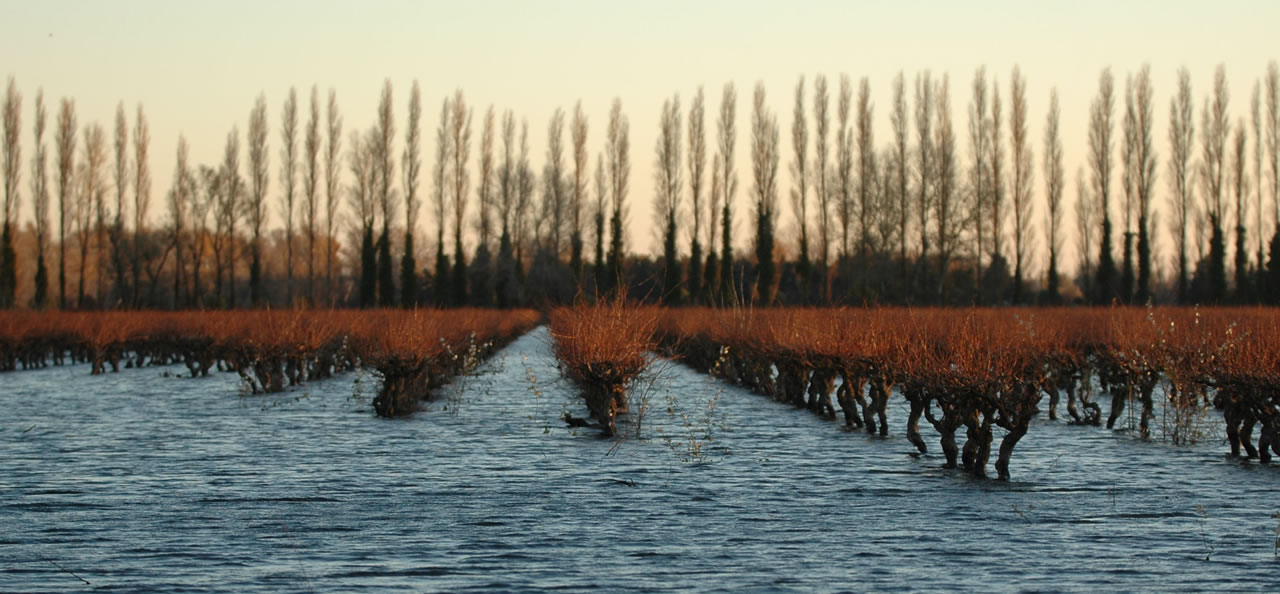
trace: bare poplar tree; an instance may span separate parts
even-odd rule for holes
[[[134,199],[133,211],[134,221],[133,229],[134,237],[132,244],[133,254],[131,261],[132,269],[133,307],[141,307],[142,244],[146,229],[146,219],[150,209],[151,191],[151,178],[149,164],[149,147],[150,141],[149,128],[142,105],[140,102],[137,106],[133,134],[133,143],[134,153],[133,157],[134,173],[133,177]]]
[[[916,102],[915,114],[917,139],[917,164],[916,171],[918,180],[915,209],[919,218],[919,253],[917,257],[916,287],[918,295],[923,296],[928,285],[929,230],[928,221],[934,202],[934,165],[933,114],[936,96],[930,73],[926,71],[917,75],[915,82]]]
[[[107,309],[106,277],[108,272],[109,260],[108,250],[112,233],[109,224],[113,225],[118,215],[113,216],[107,198],[106,180],[104,178],[102,192],[95,193],[93,205],[96,221],[94,226],[95,284],[94,303],[98,309]],[[122,117],[117,122],[114,147],[114,152],[123,161],[124,167],[118,164],[114,173],[119,184],[125,184],[117,193],[117,203],[123,204],[123,189],[127,188],[127,178],[121,171],[127,167],[127,153],[123,150],[127,145],[127,127]],[[123,110],[119,109],[118,114],[123,116]],[[103,167],[108,166],[104,158]]]
[[[418,191],[421,166],[420,134],[421,102],[419,85],[415,79],[411,90],[405,136],[405,144],[402,157],[402,165],[405,205],[406,224],[404,238],[404,249],[401,262],[401,286],[400,305],[404,308],[410,308],[417,305],[418,286],[413,235],[417,222],[420,206]]]
[[[359,305],[363,308],[375,307],[377,303],[377,258],[373,236],[378,204],[376,184],[375,145],[377,141],[375,131],[371,129],[363,134],[355,130],[350,133],[349,167],[353,181],[349,194],[349,201],[359,225],[360,247]]]
[[[1086,180],[1084,170],[1081,166],[1077,171],[1076,181],[1077,191],[1076,211],[1078,250],[1080,261],[1080,268],[1078,277],[1082,283],[1082,298],[1088,300],[1092,290],[1092,283],[1094,278],[1093,261],[1095,233],[1097,226],[1097,215],[1094,200],[1090,193],[1090,184]]]
[[[828,142],[830,124],[828,83],[825,75],[818,75],[815,80],[814,87],[815,92],[813,105],[815,136],[813,175],[815,179],[815,201],[817,208],[818,239],[819,297],[820,303],[829,303],[831,298],[829,281],[830,273],[830,218],[832,207],[831,201],[832,193],[829,185],[828,164],[829,147]]]
[[[343,121],[338,109],[335,90],[330,89],[326,111],[327,127],[327,139],[325,155],[326,219],[325,241],[326,296],[329,306],[333,307],[335,302],[334,278],[334,257],[336,250],[335,232],[341,191],[341,166],[340,159],[341,153]]]
[[[190,197],[187,193],[188,186],[184,183],[189,174],[188,155],[188,145],[184,136],[179,135],[176,151],[176,162],[173,177],[173,185],[168,193],[168,203],[171,227],[173,236],[172,240],[176,256],[173,283],[173,303],[176,308],[182,301],[181,296],[183,288],[183,243],[182,238],[185,230],[188,213]]]
[[[985,254],[984,229],[987,224],[986,213],[991,194],[987,180],[991,172],[991,166],[989,162],[989,147],[992,141],[997,139],[992,137],[990,128],[992,124],[988,111],[986,72],[985,66],[975,70],[969,114],[970,151],[973,161],[970,171],[970,184],[973,195],[973,209],[972,216],[976,242],[975,271],[975,286],[980,288],[977,292],[979,303],[983,300],[982,260]]]
[[[1265,148],[1262,132],[1261,101],[1261,81],[1255,81],[1251,102],[1251,114],[1253,146],[1254,148],[1253,169],[1254,207],[1253,205],[1256,268],[1253,287],[1255,301],[1261,303],[1265,295],[1266,287],[1265,283],[1266,261],[1264,257],[1263,222],[1263,208],[1264,185],[1262,174],[1262,161]]]
[[[945,74],[936,89],[935,103],[937,115],[936,139],[934,145],[936,152],[935,170],[936,190],[934,205],[936,212],[938,265],[937,300],[944,304],[949,296],[947,278],[951,259],[958,250],[962,232],[963,200],[957,181],[958,162],[954,130],[952,124],[949,97],[949,78]]]
[[[1235,289],[1237,300],[1243,302],[1247,297],[1249,285],[1248,278],[1248,252],[1246,241],[1247,202],[1246,198],[1249,191],[1249,180],[1247,176],[1247,134],[1243,117],[1238,122],[1234,138],[1231,165],[1231,182],[1235,197],[1236,239],[1235,254]]]
[[[1110,198],[1111,174],[1113,165],[1112,150],[1113,113],[1114,103],[1112,74],[1108,67],[1100,75],[1098,96],[1093,103],[1090,114],[1089,141],[1089,165],[1092,173],[1093,193],[1097,200],[1101,225],[1096,290],[1094,303],[1109,303],[1115,296],[1115,270],[1111,237]]]
[[[497,210],[495,186],[494,136],[495,132],[495,113],[492,104],[486,111],[481,138],[480,167],[478,174],[477,215],[478,244],[476,248],[473,262],[471,280],[472,295],[471,304],[479,306],[492,306],[497,292],[493,267],[492,224],[492,215]]]
[[[596,246],[594,268],[595,293],[597,297],[608,288],[608,275],[607,262],[605,258],[605,222],[609,201],[609,189],[603,155],[598,153],[595,173],[596,201],[594,209],[595,235]]]
[[[611,286],[623,291],[623,261],[625,245],[624,224],[630,169],[629,144],[629,121],[622,113],[621,99],[615,98],[611,109],[606,141],[606,157],[610,189],[612,200],[612,213],[610,221],[611,243],[608,257]]]
[[[466,266],[465,254],[463,249],[462,234],[464,226],[466,204],[469,191],[469,177],[467,166],[470,150],[472,111],[466,105],[462,90],[457,90],[452,104],[453,112],[451,120],[452,127],[453,169],[451,179],[453,183],[452,202],[452,213],[454,217],[454,226],[455,260],[453,270],[453,302],[458,305],[465,305],[467,301]]]
[[[1138,211],[1137,216],[1137,288],[1136,299],[1140,304],[1145,303],[1151,298],[1152,238],[1152,201],[1157,172],[1157,156],[1153,146],[1153,130],[1155,121],[1154,100],[1149,66],[1144,64],[1135,78],[1134,96],[1136,109],[1136,150],[1135,155],[1137,175],[1135,179]]]
[[[891,144],[882,148],[876,160],[878,173],[872,204],[874,227],[873,241],[871,251],[876,261],[886,259],[892,255],[892,248],[897,245],[897,234],[900,216],[897,211],[902,202],[898,194],[898,176],[895,149]],[[878,299],[884,295],[888,289],[888,275],[882,271],[872,278],[875,284],[873,297]]]
[[[48,271],[45,257],[49,236],[49,193],[47,168],[48,154],[44,136],[47,118],[42,89],[37,94],[35,104],[35,118],[33,123],[34,141],[34,153],[32,161],[32,171],[31,188],[34,216],[36,247],[35,293],[32,306],[37,309],[42,309],[48,305]]]
[[[498,169],[497,184],[498,195],[497,214],[499,218],[501,231],[499,242],[495,284],[495,294],[498,307],[513,307],[518,301],[518,290],[517,265],[513,240],[519,171],[516,156],[515,119],[511,110],[506,110],[503,115],[501,127],[502,145],[502,161]],[[598,236],[596,269],[597,281],[601,275],[601,264],[602,245]],[[597,234],[601,231],[602,225],[600,215],[597,211]]]
[[[315,270],[316,259],[317,221],[319,214],[319,191],[321,166],[319,156],[322,143],[320,127],[320,109],[318,88],[313,84],[310,97],[310,111],[303,142],[303,190],[302,219],[307,246],[306,265],[307,283],[306,298],[308,305],[312,306],[316,303]]]
[[[1201,198],[1210,229],[1209,250],[1207,266],[1208,296],[1211,301],[1220,302],[1225,298],[1226,286],[1226,252],[1224,227],[1227,165],[1226,161],[1227,141],[1230,134],[1230,124],[1228,118],[1228,94],[1224,67],[1220,64],[1215,71],[1214,89],[1211,98],[1207,98],[1202,111],[1201,126],[1201,156],[1199,164],[1198,178],[1201,183]]]
[[[531,167],[529,159],[528,124],[527,120],[521,119],[520,145],[515,186],[516,190],[515,213],[531,213],[533,194],[536,182],[536,175]],[[517,277],[524,266],[528,235],[529,217],[525,215],[516,217],[513,229],[513,242],[515,246],[515,259]]]
[[[248,127],[249,193],[246,207],[251,236],[250,241],[250,300],[255,306],[261,304],[264,296],[262,284],[262,234],[266,216],[266,196],[269,179],[269,154],[267,144],[268,127],[265,96],[260,93],[251,112]],[[220,275],[220,262],[217,266]]]
[[[1276,302],[1276,295],[1280,293],[1280,228],[1280,68],[1274,60],[1268,64],[1265,80],[1266,92],[1266,128],[1267,162],[1270,174],[1269,178],[1272,203],[1276,225],[1271,240],[1268,265],[1269,287],[1272,303]]]
[[[808,131],[805,98],[805,81],[802,75],[795,88],[795,98],[792,127],[792,141],[794,156],[790,166],[793,187],[790,193],[793,211],[796,218],[799,234],[799,256],[797,264],[797,274],[803,301],[808,302],[811,278],[808,227],[808,185],[811,177],[821,177],[820,172],[816,175],[809,169],[808,152]]]
[[[79,193],[76,198],[75,213],[76,232],[79,240],[80,253],[77,298],[77,307],[83,309],[90,305],[85,295],[85,278],[90,267],[89,250],[99,255],[103,245],[99,242],[98,231],[102,229],[101,221],[107,189],[104,176],[108,158],[104,129],[96,122],[82,126],[82,135],[86,143],[83,148],[81,161],[77,168]],[[101,274],[101,262],[95,258],[93,269],[94,274]],[[92,136],[95,145],[91,148],[88,143]],[[100,219],[95,227],[95,214]]]
[[[115,278],[117,297],[121,302],[127,301],[124,253],[124,225],[126,209],[126,197],[132,173],[129,166],[128,142],[129,134],[123,103],[119,102],[117,108],[115,124],[114,149],[114,174],[113,179],[116,191],[116,197],[113,220],[108,233],[112,253],[111,262]]]
[[[719,227],[718,214],[721,209],[721,202],[723,193],[720,157],[717,153],[713,158],[711,173],[711,184],[709,193],[707,226],[708,254],[704,271],[704,291],[707,305],[714,306],[719,302],[718,298],[720,285],[719,277],[720,273],[720,264],[717,252],[718,248],[717,240]]]
[[[1050,304],[1057,304],[1060,300],[1059,269],[1059,257],[1062,247],[1062,205],[1065,183],[1065,176],[1063,160],[1063,147],[1060,130],[1060,110],[1056,88],[1051,91],[1048,115],[1046,119],[1044,143],[1044,173],[1046,204],[1046,218],[1045,233],[1048,252],[1047,281],[1047,295]]]
[[[837,104],[837,115],[838,127],[836,141],[837,152],[836,175],[839,187],[837,201],[835,208],[841,236],[840,241],[839,259],[843,262],[851,257],[852,244],[850,232],[855,215],[854,190],[854,125],[852,118],[852,87],[848,75],[842,75]]]
[[[856,210],[858,222],[859,243],[858,256],[863,266],[861,277],[861,296],[865,299],[868,295],[868,289],[871,273],[872,245],[871,237],[876,216],[875,206],[876,188],[878,180],[875,143],[874,139],[873,108],[870,98],[870,87],[867,77],[862,77],[859,86],[857,109],[858,190]]]
[[[896,187],[895,197],[899,200],[896,209],[898,230],[896,239],[899,246],[900,286],[904,296],[908,292],[910,285],[907,250],[910,195],[908,185],[909,166],[908,159],[908,131],[910,124],[905,88],[905,76],[901,71],[894,77],[893,88],[893,98],[894,106],[890,117],[894,136],[893,165]]]
[[[678,95],[663,102],[658,140],[655,147],[655,185],[657,189],[656,212],[663,234],[663,280],[661,297],[666,304],[678,304],[680,300],[681,273],[678,250],[678,219],[682,194],[681,163],[681,119]]]
[[[1121,183],[1123,190],[1123,260],[1119,296],[1123,303],[1132,303],[1134,276],[1133,241],[1136,234],[1132,227],[1134,215],[1136,213],[1138,164],[1136,155],[1138,142],[1137,117],[1132,76],[1127,76],[1126,81],[1124,99],[1124,114],[1122,126],[1121,165]]]
[[[1010,147],[1012,154],[1012,177],[1010,187],[1011,204],[1014,220],[1014,284],[1013,303],[1024,302],[1023,281],[1026,264],[1029,260],[1033,241],[1031,225],[1032,215],[1033,153],[1028,135],[1027,124],[1026,84],[1019,68],[1015,66],[1011,78]]]
[[[718,138],[718,161],[721,165],[719,174],[722,205],[721,216],[721,236],[719,286],[718,290],[720,302],[726,305],[733,305],[739,303],[733,277],[734,257],[732,246],[732,232],[733,226],[732,207],[737,188],[738,181],[734,158],[736,139],[736,90],[731,82],[725,85],[722,92],[720,111],[717,122]]]
[[[444,250],[448,208],[448,190],[453,149],[451,132],[452,126],[451,122],[452,112],[450,99],[446,97],[442,104],[439,123],[436,132],[436,158],[432,173],[433,183],[433,212],[436,222],[436,271],[433,283],[433,292],[437,305],[443,306],[448,304],[449,296],[449,262]]]
[[[689,111],[688,132],[688,172],[692,221],[690,255],[688,277],[690,302],[700,304],[705,302],[702,267],[703,261],[701,238],[704,217],[703,182],[705,173],[706,145],[704,127],[705,110],[703,89],[700,85]]]
[[[553,113],[548,126],[547,147],[544,168],[544,183],[547,190],[543,206],[548,215],[544,222],[549,222],[550,226],[548,237],[551,252],[559,262],[563,253],[562,231],[565,225],[566,197],[562,191],[563,187],[562,181],[564,176],[563,149],[563,132],[565,116],[563,110],[557,107]]]
[[[477,229],[479,242],[478,251],[480,247],[491,253],[494,228],[492,218],[499,207],[498,200],[498,189],[495,185],[495,172],[498,165],[495,161],[494,153],[495,135],[495,112],[492,104],[486,111],[481,137],[480,168],[478,179]]]
[[[222,223],[220,210],[227,180],[219,166],[198,165],[176,172],[169,198],[171,202],[185,202],[189,208],[185,216],[184,225],[190,228],[191,273],[189,295],[189,302],[191,307],[203,307],[217,304],[221,293],[222,254],[226,251],[225,240],[221,233]],[[203,287],[202,274],[206,251],[212,252],[215,279],[213,295],[209,295]],[[186,262],[180,254],[176,262],[174,291],[175,297],[181,294],[178,278],[184,277]],[[186,242],[174,242],[175,247]],[[208,225],[212,215],[213,226]],[[189,186],[183,180],[190,180]]]
[[[10,76],[8,82],[3,108],[3,133],[4,215],[2,239],[0,239],[0,308],[10,308],[15,305],[17,269],[16,254],[14,247],[13,227],[16,223],[20,201],[18,191],[21,173],[21,149],[20,138],[21,116],[21,94],[18,92],[14,78]]]
[[[990,136],[988,143],[990,166],[991,170],[987,177],[988,195],[987,213],[991,219],[989,230],[991,239],[991,261],[993,265],[997,264],[1007,271],[1008,262],[1003,248],[1004,242],[1004,224],[1008,208],[1005,202],[1005,175],[1004,170],[1005,158],[1002,129],[1003,123],[1002,101],[997,81],[993,79],[991,85],[991,120],[988,129]]]
[[[239,142],[238,129],[233,127],[227,138],[222,166],[223,183],[222,204],[218,206],[219,216],[222,220],[226,235],[226,245],[228,264],[228,298],[227,303],[230,308],[235,308],[237,296],[236,285],[237,239],[236,227],[245,209],[241,201],[244,190],[244,182],[240,174],[239,159]]]
[[[75,112],[74,99],[63,98],[60,103],[56,136],[58,198],[59,220],[59,270],[58,276],[59,292],[59,309],[66,309],[68,305],[66,296],[67,236],[73,214],[73,203],[75,191],[75,159],[78,127]]]
[[[106,191],[103,175],[107,157],[104,131],[99,124],[86,125],[83,131],[84,143],[83,155],[77,173],[79,180],[75,208],[76,231],[79,241],[79,265],[77,291],[77,307],[82,309],[87,306],[85,291],[85,280],[89,265],[89,251],[92,244],[91,232],[95,206],[103,202]]]
[[[296,209],[295,198],[298,164],[297,141],[298,113],[296,91],[292,86],[283,106],[281,128],[281,167],[280,174],[283,192],[281,207],[281,216],[284,223],[285,234],[286,304],[291,307],[293,303],[293,262],[294,226]]]
[[[391,81],[387,79],[384,83],[380,98],[372,140],[373,159],[376,185],[376,195],[382,222],[382,231],[377,244],[377,283],[378,303],[383,307],[393,307],[399,299],[395,289],[391,249],[391,240],[390,231],[394,223],[396,210],[398,206],[396,193],[393,186],[394,172],[394,154],[392,146],[395,132],[394,125]]]
[[[776,117],[766,106],[766,95],[763,83],[757,82],[753,93],[752,148],[751,155],[754,190],[756,226],[755,248],[757,264],[756,279],[756,297],[761,305],[770,305],[775,299],[775,267],[773,251],[777,204],[777,173],[780,157],[780,133]]]
[[[1176,95],[1171,101],[1169,136],[1171,155],[1169,162],[1169,180],[1172,203],[1171,207],[1172,225],[1175,230],[1175,247],[1177,251],[1178,301],[1185,304],[1189,301],[1188,244],[1188,228],[1194,209],[1191,187],[1191,163],[1194,135],[1194,109],[1192,101],[1190,74],[1184,66],[1178,73],[1178,87]]]
[[[219,202],[224,180],[218,170],[212,167],[200,166],[192,185],[188,200],[187,224],[191,227],[191,253],[192,272],[191,276],[190,305],[197,306],[204,304],[204,297],[201,272],[207,247],[208,223],[208,216]],[[175,177],[175,192],[186,192],[187,186],[183,184],[183,177]],[[183,262],[180,257],[174,271],[176,278],[183,275]],[[183,172],[182,176],[190,175],[190,172]]]
[[[559,268],[562,262],[562,250],[558,249],[560,225],[564,220],[560,213],[564,206],[562,198],[568,194],[567,182],[562,175],[557,175],[550,163],[544,162],[542,173],[542,193],[539,201],[537,214],[532,226],[535,249],[534,263],[541,258],[549,265]],[[533,295],[540,295],[541,288],[533,287]],[[534,270],[531,262],[530,271]]]
[[[590,164],[586,146],[586,141],[588,129],[586,116],[579,101],[575,107],[574,115],[570,128],[574,166],[573,181],[569,201],[570,245],[570,265],[576,290],[581,290],[583,279],[583,210],[585,206]]]

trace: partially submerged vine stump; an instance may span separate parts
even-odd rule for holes
[[[586,406],[605,437],[617,434],[616,417],[628,410],[628,389],[650,364],[649,352],[657,348],[654,336],[658,312],[655,308],[630,307],[621,301],[556,309],[551,313],[551,331],[554,353],[561,363],[562,373],[579,385]]]
[[[376,369],[384,381],[373,404],[381,416],[397,416],[411,413],[422,399],[451,376],[469,371],[480,359],[492,353],[495,344],[504,343],[525,332],[537,322],[540,315],[530,310],[495,310],[461,309],[447,311],[262,310],[161,312],[151,311],[113,312],[0,312],[0,372],[63,364],[67,361],[90,363],[90,374],[148,365],[183,364],[192,378],[207,376],[211,370],[236,372],[252,394],[272,393],[363,366]]]
[[[382,417],[397,417],[411,414],[417,410],[419,403],[430,398],[436,389],[446,384],[454,376],[470,373],[482,358],[494,352],[496,342],[505,343],[531,326],[537,317],[532,311],[505,312],[501,311],[464,309],[447,312],[424,310],[406,312],[384,311],[366,319],[364,325],[354,336],[351,347],[363,364],[376,370],[383,380],[373,401],[376,414]]]
[[[659,344],[664,355],[678,357],[696,369],[831,418],[842,412],[845,424],[888,437],[887,402],[898,394],[908,402],[905,437],[922,454],[929,450],[918,428],[923,418],[936,427],[947,464],[982,475],[993,446],[992,427],[1007,429],[996,463],[997,474],[1006,479],[1012,450],[1024,435],[1042,394],[1049,395],[1049,419],[1056,418],[1063,393],[1070,425],[1101,425],[1104,411],[1093,398],[1097,386],[1113,394],[1107,422],[1117,427],[1131,402],[1132,428],[1143,438],[1160,437],[1181,444],[1204,438],[1197,424],[1214,408],[1222,413],[1230,454],[1267,462],[1280,453],[1280,310],[1239,308],[1159,308],[956,310],[861,309],[655,310],[615,303],[561,311],[552,332],[567,375],[582,385],[584,399],[602,430],[611,434],[628,404],[627,390],[648,363],[646,352]],[[408,414],[437,387],[537,321],[536,312],[349,310],[68,312],[0,311],[0,373],[84,362],[91,373],[150,365],[183,364],[193,378],[224,370],[241,374],[252,392],[272,392],[361,367],[376,369],[383,380],[374,404],[380,415]],[[397,343],[394,337],[404,327],[419,333]],[[432,332],[413,320],[442,324]],[[956,436],[965,427],[963,451]],[[662,331],[653,342],[659,314]]]
[[[696,368],[713,373],[747,389],[835,420],[838,405],[846,426],[864,428],[869,434],[889,437],[888,403],[895,393],[903,395],[911,408],[906,423],[906,438],[921,455],[929,450],[919,430],[920,420],[928,420],[937,431],[947,468],[962,468],[978,477],[985,477],[994,445],[994,426],[1008,430],[1000,444],[995,468],[1000,479],[1008,479],[1011,453],[1028,428],[1046,381],[1045,346],[1054,339],[1036,336],[1029,329],[987,310],[969,312],[960,317],[950,310],[842,310],[776,309],[723,311],[682,309],[667,311],[661,323],[660,342],[665,353],[682,358]],[[963,447],[956,438],[960,428],[965,428]]]

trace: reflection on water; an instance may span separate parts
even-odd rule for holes
[[[241,397],[231,373],[203,379],[165,377],[180,368],[148,368],[94,377],[82,366],[5,374],[0,389],[0,591],[61,591],[96,588],[224,591],[589,589],[598,588],[726,590],[901,589],[1275,589],[1280,566],[1273,556],[1280,468],[1224,460],[1222,442],[1185,447],[1139,442],[1125,434],[1038,419],[1013,455],[1013,483],[977,480],[942,468],[934,437],[927,431],[931,454],[918,458],[902,436],[903,408],[890,408],[891,438],[873,438],[668,363],[648,387],[639,430],[632,422],[623,441],[599,440],[588,430],[569,431],[559,419],[566,410],[580,417],[585,412],[556,371],[543,328],[512,343],[481,370],[410,419],[375,419],[368,404],[376,378],[345,376],[272,397]]]

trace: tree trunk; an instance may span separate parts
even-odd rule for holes
[[[918,391],[907,390],[907,398],[910,405],[910,411],[907,422],[906,431],[907,440],[915,446],[921,455],[927,453],[927,447],[925,442],[919,432],[919,422],[924,412],[926,406],[926,402]]]
[[[995,465],[1000,480],[1010,480],[1009,465],[1010,458],[1014,448],[1020,439],[1026,434],[1029,424],[1025,423],[1020,423],[1007,433],[1001,442],[997,461]]]

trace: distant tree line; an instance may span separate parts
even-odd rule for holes
[[[1057,91],[1051,92],[1041,141],[1029,137],[1026,79],[1015,66],[1005,88],[982,67],[973,74],[964,130],[954,123],[950,79],[925,72],[893,78],[889,142],[877,144],[870,81],[842,76],[833,89],[825,75],[797,81],[790,123],[790,153],[784,156],[779,119],[759,82],[753,90],[744,150],[750,170],[738,174],[738,91],[726,83],[709,125],[702,87],[684,113],[678,94],[662,102],[653,157],[653,218],[663,250],[656,258],[628,252],[631,168],[630,125],[619,98],[612,103],[593,168],[588,120],[581,105],[551,115],[541,169],[532,164],[528,121],[489,106],[478,120],[461,89],[442,100],[429,181],[424,181],[421,92],[414,82],[402,131],[397,131],[392,85],[386,82],[369,128],[346,131],[335,93],[312,88],[305,107],[291,88],[273,132],[265,98],[260,95],[249,112],[246,135],[229,131],[220,163],[192,164],[185,138],[178,138],[174,178],[152,218],[149,126],[141,104],[131,118],[120,103],[111,137],[98,122],[79,124],[73,98],[47,106],[41,90],[34,99],[29,159],[23,156],[22,95],[10,76],[3,101],[3,234],[0,238],[0,306],[68,309],[141,308],[514,306],[562,304],[625,291],[635,299],[674,305],[860,304],[1278,303],[1280,292],[1280,72],[1273,61],[1253,87],[1248,117],[1232,118],[1225,69],[1219,65],[1198,113],[1185,67],[1170,102],[1166,156],[1156,149],[1157,106],[1149,66],[1125,76],[1122,90],[1109,69],[1102,71],[1088,115],[1086,166],[1077,171],[1074,205],[1069,204]],[[1078,268],[1071,277],[1062,270],[1068,209],[1074,214]],[[425,201],[434,233],[425,241],[416,235]],[[735,210],[740,182],[751,207],[745,217]],[[1174,254],[1158,254],[1155,237],[1170,237]],[[22,204],[34,208],[29,224],[17,228]],[[282,225],[268,229],[268,213],[274,210]],[[272,136],[278,161],[272,187]]]

